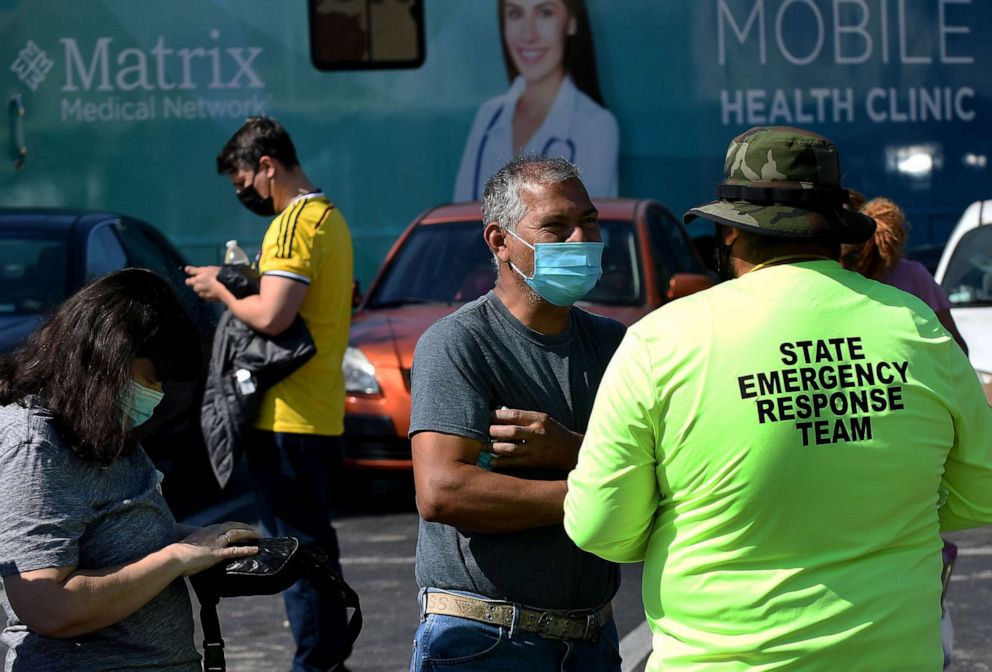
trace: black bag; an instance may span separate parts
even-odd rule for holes
[[[294,537],[277,537],[244,542],[259,547],[259,554],[222,563],[190,577],[190,582],[201,605],[201,625],[204,633],[203,650],[203,668],[205,672],[225,672],[224,646],[216,607],[221,597],[233,597],[274,594],[284,591],[299,580],[307,580],[323,595],[340,602],[345,608],[354,610],[345,627],[341,660],[334,661],[335,665],[347,658],[361,630],[363,622],[358,594],[345,582],[338,570],[331,565],[326,554],[312,545],[302,544]]]

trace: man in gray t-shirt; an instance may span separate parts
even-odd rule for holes
[[[498,263],[499,275],[493,291],[437,322],[418,341],[412,375],[411,437],[420,521],[416,574],[421,591],[422,622],[417,631],[411,671],[458,664],[473,670],[620,670],[620,661],[610,603],[619,586],[619,567],[579,550],[565,535],[562,523],[567,474],[575,463],[600,379],[625,330],[620,323],[572,307],[599,279],[602,248],[597,213],[573,165],[563,159],[515,159],[488,181],[483,204],[484,236]]]

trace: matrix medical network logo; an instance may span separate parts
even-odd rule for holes
[[[27,45],[18,54],[10,69],[17,75],[21,82],[28,86],[32,91],[36,91],[54,65],[54,61],[49,58],[46,53],[31,40],[28,40]]]
[[[31,38],[9,68],[30,91],[37,91],[55,68],[61,95],[58,105],[60,121],[85,123],[140,122],[173,119],[242,119],[247,116],[266,114],[269,101],[266,84],[257,68],[264,48],[222,38],[220,29],[214,28],[206,32],[184,33],[176,44],[165,35],[158,35],[153,44],[140,46],[118,36],[106,35],[83,41],[75,36],[60,36],[61,54],[53,54],[54,59]]]

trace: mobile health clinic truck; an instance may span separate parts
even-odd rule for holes
[[[509,138],[522,139],[516,113],[530,86],[560,66],[568,76],[529,151],[573,157],[601,194],[655,198],[677,213],[712,197],[730,138],[754,125],[795,125],[822,132],[840,146],[845,184],[870,196],[889,195],[909,212],[913,245],[944,243],[957,216],[971,201],[988,196],[992,141],[992,3],[985,0],[431,0],[178,0],[167,3],[144,0],[0,0],[0,80],[8,113],[7,153],[0,162],[0,206],[65,206],[123,211],[155,224],[196,263],[218,262],[223,241],[234,237],[250,248],[260,242],[265,223],[238,206],[229,182],[215,173],[215,154],[248,114],[278,117],[292,134],[307,173],[345,213],[353,231],[358,279],[367,282],[394,239],[417,213],[440,202],[474,197],[495,164],[513,156]],[[564,23],[554,24],[540,7],[566,11]]]

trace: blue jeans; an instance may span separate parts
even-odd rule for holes
[[[325,551],[334,564],[338,564],[339,550],[336,533],[330,523],[327,488],[331,470],[342,462],[343,444],[340,437],[281,433],[253,430],[248,435],[245,448],[250,472],[254,483],[256,502],[264,536],[295,536],[303,543],[315,545]],[[326,672],[344,645],[341,638],[347,618],[344,607],[324,597],[308,581],[299,581],[283,593],[287,615],[297,647],[292,668],[293,672]]]
[[[617,627],[612,617],[601,629],[595,640],[561,640],[545,639],[536,633],[517,631],[511,633],[509,628],[446,615],[434,614],[425,615],[421,611],[421,621],[414,638],[410,672],[425,672],[467,670],[474,672],[619,672],[621,668]],[[484,596],[462,593],[485,599]]]

